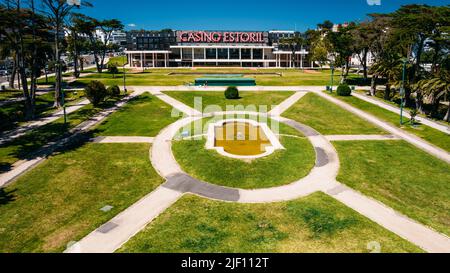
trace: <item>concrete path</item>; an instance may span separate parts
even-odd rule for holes
[[[320,183],[315,183],[318,181],[334,181],[339,169],[339,162],[337,154],[333,146],[321,135],[311,128],[294,121],[279,117],[271,117],[274,119],[292,126],[304,134],[311,142],[316,152],[316,165],[308,176],[289,185],[273,188],[252,190],[236,189],[238,195],[235,201],[242,203],[259,203],[291,200],[308,195],[313,192],[319,190]],[[210,188],[216,192],[211,193],[198,191],[194,192],[190,191],[191,187],[196,189],[205,187],[204,182],[193,179],[180,168],[172,152],[171,145],[172,140],[179,129],[201,118],[202,117],[189,117],[177,121],[165,129],[155,138],[151,153],[151,161],[153,166],[158,173],[169,181],[173,176],[184,176],[189,182],[188,189],[185,182],[183,189],[189,192],[209,198],[227,201],[233,201],[228,197],[223,200],[217,192],[227,192],[227,187],[213,186]],[[225,112],[213,113],[217,116],[224,115]],[[252,112],[251,115],[267,115],[265,114]],[[180,189],[171,185],[171,189]],[[227,114],[234,114],[234,112],[227,112]]]
[[[153,143],[154,138],[152,137],[148,137],[128,136],[102,136],[92,139],[91,141],[95,143]]]
[[[356,92],[353,92],[352,95],[353,96],[370,103],[397,114],[400,115],[400,108],[397,107],[386,103],[375,98],[360,94]],[[431,120],[420,116],[416,116],[416,120],[425,125],[450,135],[450,126],[448,125],[442,124]],[[404,111],[403,114],[406,118],[411,118],[411,117],[408,111]]]
[[[196,110],[165,94],[159,91],[150,91],[151,94],[157,97],[168,104],[189,116],[195,116],[202,115],[202,113],[197,110]]]
[[[20,137],[24,135],[31,130],[42,126],[50,123],[62,117],[63,115],[63,109],[54,113],[47,117],[41,118],[37,120],[31,122],[12,130],[4,132],[5,133],[0,134],[0,145],[4,144]],[[66,107],[66,113],[68,114],[72,113],[89,104],[89,100],[85,99],[74,105]]]
[[[269,112],[269,115],[279,116],[286,111],[292,106],[299,100],[307,94],[307,92],[296,92],[296,93],[278,105]]]
[[[114,252],[155,218],[179,199],[183,194],[177,191],[163,187],[159,187],[154,191],[143,198],[91,233],[67,249],[64,253],[110,253]]]
[[[168,91],[178,91],[182,92],[189,91],[197,91],[220,92],[224,92],[227,87],[214,87],[192,86],[130,86],[130,88],[137,89],[144,89],[148,91],[157,91],[161,92]],[[326,88],[322,86],[240,86],[239,89],[241,91],[272,91],[276,92],[278,91],[282,92],[287,91],[295,91],[293,92],[302,91],[316,91],[321,90],[322,92]]]
[[[21,96],[19,97],[18,97],[7,99],[0,101],[0,107],[13,103],[24,101],[26,99],[22,96]],[[49,92],[47,91],[37,91],[36,94],[36,96],[40,96],[45,94]],[[2,92],[1,90],[0,92]]]
[[[114,252],[132,236],[138,232],[184,193],[191,193],[212,199],[230,202],[251,203],[264,203],[290,200],[305,196],[318,191],[322,191],[343,203],[394,233],[429,252],[450,252],[450,242],[449,238],[398,213],[390,208],[347,187],[335,180],[339,167],[339,160],[335,150],[326,138],[310,128],[291,120],[276,116],[272,117],[301,131],[315,145],[316,155],[316,165],[308,176],[292,184],[274,188],[251,190],[246,190],[223,187],[198,180],[184,173],[176,161],[171,150],[171,140],[179,128],[201,118],[202,117],[189,117],[179,120],[166,128],[155,138],[151,153],[151,160],[154,167],[167,181],[155,192],[146,197],[146,202],[140,201],[83,239],[72,247],[68,252]],[[161,201],[156,201],[156,194],[160,195]],[[166,188],[167,192],[161,191]]]
[[[367,113],[344,102],[320,91],[314,92],[314,93],[326,99],[348,111],[353,113],[394,135],[406,141],[428,153],[450,164],[450,153],[431,144],[416,136],[406,132],[383,121],[370,114]]]
[[[325,135],[325,138],[329,141],[352,141],[377,140],[396,140],[400,139],[400,138],[394,135]]]
[[[399,213],[377,201],[367,197],[360,193],[344,185],[337,182],[332,183],[328,183],[327,188],[323,191],[344,204],[387,229],[405,239],[413,243],[428,252],[435,253],[450,253],[450,238],[431,229]]]
[[[21,175],[28,171],[38,164],[44,160],[55,151],[61,147],[74,140],[87,131],[105,119],[111,114],[116,111],[124,105],[130,100],[135,97],[142,93],[138,91],[135,91],[130,95],[117,103],[116,105],[108,109],[102,111],[91,118],[83,122],[74,128],[69,131],[69,136],[55,142],[51,142],[46,145],[41,149],[35,153],[33,157],[29,159],[20,161],[15,163],[10,171],[0,174],[0,187],[3,187],[12,182]]]

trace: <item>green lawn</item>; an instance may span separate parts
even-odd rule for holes
[[[378,200],[400,212],[422,223],[430,226],[450,236],[450,169],[448,164],[422,151],[403,141],[351,141],[349,142],[333,142],[340,156],[341,168],[338,180],[359,191]]]
[[[345,135],[360,134],[387,134],[383,130],[334,104],[321,97],[313,93],[309,93],[282,115],[284,116],[310,126],[322,134],[326,135],[339,134]]]
[[[343,97],[333,94],[333,96],[351,105],[375,116],[382,120],[387,122],[410,133],[414,134],[435,145],[449,152],[450,152],[450,135],[422,124],[417,124],[413,127],[407,118],[404,118],[405,124],[402,126],[400,126],[400,115],[392,112],[370,103],[353,96]]]
[[[201,98],[201,109],[205,112],[216,112],[225,111],[231,106],[230,110],[244,110],[258,112],[266,112],[271,110],[275,106],[279,104],[295,93],[293,92],[287,92],[269,91],[259,92],[243,91],[239,92],[241,99],[233,100],[226,99],[223,92],[187,91],[189,92],[172,91],[164,92],[164,93],[176,99],[193,108],[195,107],[195,98]],[[234,108],[239,105],[242,108]]]
[[[244,74],[245,77],[255,78],[257,85],[270,86],[274,86],[321,85],[325,86],[329,84],[331,75],[329,70],[311,72],[292,69],[248,69],[244,68],[224,69],[193,69],[154,69],[143,72],[138,69],[132,70],[127,70],[127,85],[169,86],[184,85],[194,82],[195,79],[201,77],[206,74],[225,73],[233,73]],[[118,75],[114,80],[110,73],[97,73],[78,79],[74,84],[85,84],[92,80],[100,80],[107,85],[121,85],[123,81],[122,75]],[[281,73],[281,76],[272,74],[268,75],[264,75],[261,73]],[[335,81],[338,82],[340,76],[335,74]],[[187,72],[194,73],[196,74],[187,74]],[[172,73],[180,73],[178,74],[170,74]]]
[[[213,201],[190,195],[185,196],[156,219],[123,246],[118,252],[157,253],[206,253],[227,252],[262,253],[270,252],[293,253],[316,252],[369,252],[367,245],[371,242],[379,242],[382,252],[422,252],[417,247],[395,235],[328,196],[322,193],[317,193],[308,197],[288,202],[265,204],[242,204]]]
[[[201,180],[225,186],[249,189],[273,187],[294,182],[308,174],[314,165],[315,161],[315,154],[312,146],[306,138],[281,137],[280,141],[287,150],[280,150],[269,156],[248,162],[243,161],[222,156],[214,150],[207,150],[204,148],[206,140],[192,140],[174,141],[172,145],[172,150],[177,161],[185,172]]]
[[[125,64],[127,63],[127,56],[117,56],[115,57],[109,58],[109,60],[108,64],[114,63],[115,64],[119,67],[121,67]]]
[[[64,250],[69,242],[79,240],[156,188],[163,181],[152,168],[148,158],[149,144],[88,144],[81,147],[63,152],[50,158],[9,186],[0,190],[0,252],[60,252]],[[112,210],[105,212],[99,210],[107,205],[113,206]]]
[[[100,125],[95,130],[95,134],[105,136],[156,136],[161,129],[174,122],[178,118],[174,117],[171,117],[172,107],[166,104],[157,98],[148,93],[144,93],[130,101],[123,107],[109,117]]]
[[[38,150],[47,143],[58,139],[67,134],[69,130],[80,124],[106,108],[113,106],[117,99],[111,99],[97,107],[93,107],[92,104],[87,105],[76,111],[68,115],[68,125],[65,127],[63,118],[62,118],[33,130],[18,138],[12,141],[0,146],[0,173],[8,171],[13,163],[19,160],[29,158],[30,154]]]

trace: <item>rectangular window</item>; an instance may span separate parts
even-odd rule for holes
[[[206,51],[206,59],[216,59],[217,55],[216,57],[216,49],[214,48],[207,48]]]

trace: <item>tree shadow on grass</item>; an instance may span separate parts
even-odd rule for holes
[[[14,192],[16,192],[16,190],[10,190],[10,191],[3,189],[5,188],[0,188],[0,206],[3,205],[5,205],[16,200],[16,196],[15,196]]]
[[[12,164],[3,162],[0,162],[0,174],[6,172],[10,171],[12,167]]]
[[[55,150],[59,150],[62,148],[51,145],[61,140],[70,137],[69,141],[62,146],[65,146],[78,139],[83,143],[90,139],[93,135],[93,131],[83,133],[70,131],[73,127],[82,123],[83,122],[91,120],[93,116],[104,110],[108,109],[114,106],[117,101],[115,100],[110,100],[105,102],[97,108],[83,108],[69,115],[69,120],[81,120],[71,127],[67,124],[66,126],[61,120],[47,124],[32,131],[12,141],[0,146],[0,149],[5,148],[5,149],[10,148],[11,152],[7,155],[18,160],[29,160],[38,157],[45,157],[49,154],[53,154]],[[0,173],[8,171],[11,169],[11,165],[1,162],[0,165]],[[73,133],[77,133],[75,138],[73,137]]]

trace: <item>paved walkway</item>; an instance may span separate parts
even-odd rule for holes
[[[97,143],[153,143],[154,138],[152,137],[148,137],[128,136],[100,136],[93,139],[92,138],[92,142]]]
[[[450,153],[431,144],[418,137],[408,133],[381,120],[372,115],[367,113],[344,102],[320,91],[313,92],[326,99],[348,111],[353,113],[362,118],[368,121],[394,135],[406,141],[428,153],[450,164]]]
[[[31,130],[43,126],[52,122],[62,117],[64,113],[62,109],[48,116],[31,122],[12,130],[4,132],[5,133],[0,134],[0,145],[4,144],[20,137],[24,135]],[[89,104],[89,100],[85,99],[74,105],[66,107],[66,113],[68,114],[72,113]]]
[[[375,98],[371,97],[355,92],[353,92],[352,95],[353,96],[370,103],[397,114],[400,115],[400,109],[397,107],[386,103]],[[450,134],[450,126],[448,125],[442,124],[431,120],[420,116],[416,116],[416,120],[423,124],[447,134]],[[407,118],[411,118],[410,114],[406,111],[404,111],[403,115]]]
[[[69,250],[71,252],[114,252],[140,230],[185,193],[191,193],[212,199],[230,202],[251,203],[261,203],[283,201],[296,199],[321,190],[389,230],[430,252],[450,252],[450,242],[449,238],[398,213],[388,207],[361,194],[339,183],[335,179],[339,169],[339,159],[334,148],[327,139],[311,128],[291,120],[276,116],[272,117],[293,127],[300,131],[312,142],[316,152],[316,165],[308,176],[292,184],[273,188],[252,190],[247,190],[224,187],[197,180],[182,171],[174,157],[171,148],[171,140],[180,128],[203,117],[196,116],[183,118],[165,128],[154,140],[154,144],[151,150],[151,157],[152,164],[159,174],[167,180],[156,192],[159,198],[152,194],[145,198],[90,234]],[[224,113],[215,113],[219,116]],[[165,193],[162,189],[166,189]]]
[[[450,238],[427,227],[397,212],[383,204],[343,185],[337,182],[328,184],[324,192],[368,218],[394,233],[420,247],[427,252],[436,253],[450,253]]]
[[[269,112],[269,115],[279,116],[286,111],[292,106],[299,100],[307,94],[307,92],[296,92],[296,93],[278,105]]]
[[[229,188],[211,184],[194,178],[183,172],[173,156],[171,148],[171,141],[180,128],[203,117],[184,104],[173,101],[164,96],[157,96],[181,108],[189,116],[175,122],[164,129],[153,140],[150,156],[153,165],[159,174],[167,180],[163,185],[109,221],[69,248],[66,252],[114,252],[184,194],[189,192],[212,199],[244,203],[260,203],[290,200],[305,196],[317,191],[322,191],[338,200],[389,230],[430,252],[450,252],[450,238],[418,223],[395,211],[381,203],[365,196],[360,193],[345,186],[335,180],[339,167],[339,159],[334,148],[326,137],[321,135],[311,128],[295,121],[280,117],[276,115],[270,117],[286,124],[302,132],[314,146],[316,154],[316,163],[310,174],[306,177],[289,185],[266,189],[248,190]],[[348,110],[359,115],[383,128],[384,123],[361,111],[345,104],[320,92],[320,95]],[[402,131],[397,128],[387,128],[391,130],[395,129],[394,136],[406,139]],[[147,89],[142,89],[132,94],[136,96]],[[82,126],[81,130],[89,128],[89,125]],[[241,114],[244,112],[237,112],[231,114]],[[214,113],[221,116],[225,113]]]
[[[110,253],[114,252],[155,218],[179,199],[183,194],[177,191],[163,187],[159,187],[154,191],[143,198],[91,233],[67,249],[64,253]]]
[[[55,142],[51,142],[46,145],[41,149],[35,153],[33,158],[17,162],[13,165],[11,170],[7,172],[0,174],[0,187],[3,187],[13,181],[18,177],[28,171],[33,167],[44,160],[56,150],[77,138],[83,133],[87,131],[97,124],[102,121],[111,114],[116,111],[124,105],[131,99],[141,94],[139,91],[135,91],[127,97],[120,101],[114,106],[108,109],[102,111],[86,121],[80,124],[74,128],[69,132],[69,136]]]
[[[197,91],[220,92],[224,92],[226,89],[226,87],[214,87],[192,86],[130,86],[130,88],[137,89],[144,89],[150,92],[155,91],[159,92],[170,91],[178,91],[182,92],[189,91]],[[238,88],[241,91],[272,91],[276,92],[291,91],[316,91],[320,90],[322,91],[326,89],[322,86],[243,86]]]
[[[352,141],[377,140],[396,140],[400,139],[400,138],[394,135],[326,135],[325,138],[329,141]]]
[[[151,94],[157,97],[161,100],[172,106],[182,112],[189,116],[201,115],[202,113],[188,106],[169,96],[159,91],[150,91]]]
[[[13,103],[24,101],[26,99],[22,96],[21,96],[19,97],[18,97],[7,99],[0,101],[0,107]],[[36,96],[40,96],[45,94],[49,92],[47,91],[37,91],[36,94]],[[0,92],[2,92],[1,90]]]

